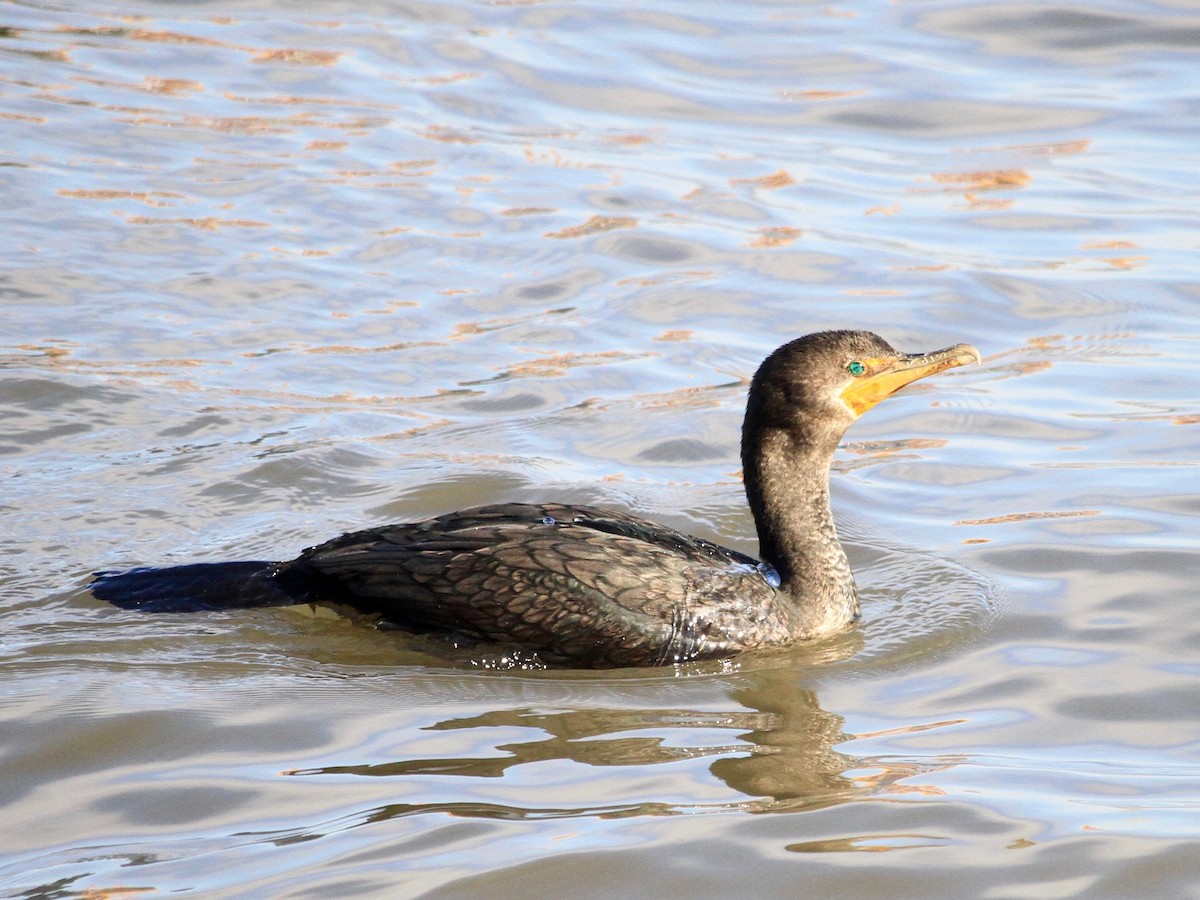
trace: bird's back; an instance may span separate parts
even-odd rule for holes
[[[459,634],[484,641],[515,643],[534,650],[548,663],[566,659],[600,665],[644,664],[716,656],[784,639],[790,626],[772,582],[774,574],[752,558],[701,539],[625,514],[581,506],[509,504],[468,509],[415,523],[387,526],[348,534],[305,551],[295,562],[282,565],[275,576],[285,586],[303,587],[313,598],[344,602],[412,629]]]

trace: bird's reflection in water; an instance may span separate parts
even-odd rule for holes
[[[649,772],[652,782],[630,778],[603,795],[620,798],[607,803],[563,804],[562,768],[556,769],[543,806],[512,806],[494,802],[494,789],[479,788],[489,796],[483,803],[465,799],[473,792],[454,788],[451,801],[441,789],[427,801],[389,804],[364,812],[358,824],[429,812],[484,818],[609,817],[682,814],[728,810],[760,812],[824,807],[891,791],[896,781],[921,773],[910,765],[891,767],[883,761],[852,756],[834,748],[856,736],[844,732],[844,718],[821,708],[815,691],[804,686],[805,676],[793,666],[780,666],[782,655],[759,661],[771,667],[717,676],[728,682],[728,698],[737,702],[727,709],[670,708],[586,708],[525,705],[446,719],[426,727],[426,731],[492,730],[506,735],[517,729],[538,731],[537,738],[493,743],[485,755],[414,758],[365,764],[334,765],[290,771],[287,775],[394,778],[450,776],[491,779],[520,778],[526,788],[533,775],[514,776],[514,768],[562,761],[594,767],[654,767],[711,757],[707,772],[727,788],[713,798],[714,785],[696,786],[696,770]],[[664,795],[656,798],[630,784],[653,783]],[[840,653],[851,654],[855,640],[839,641]],[[595,785],[581,785],[577,797],[596,791]]]

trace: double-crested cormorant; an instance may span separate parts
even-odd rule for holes
[[[420,522],[390,525],[347,534],[310,549],[291,562],[229,562],[99,573],[91,587],[96,596],[122,607],[154,611],[191,611],[333,600],[375,614],[408,629],[519,646],[549,664],[597,667],[668,664],[812,638],[844,628],[860,616],[855,584],[830,511],[828,476],[831,460],[844,431],[864,412],[912,380],[981,359],[976,349],[964,343],[929,354],[901,354],[878,336],[864,331],[831,331],[798,338],[777,349],[761,364],[750,386],[742,434],[745,491],[758,531],[762,561],[640,518],[587,506],[508,504],[467,509]]]

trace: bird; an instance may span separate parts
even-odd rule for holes
[[[119,607],[150,612],[190,612],[326,602],[346,605],[413,633],[441,635],[454,641],[510,647],[554,667],[599,668],[672,665],[819,638],[851,627],[862,615],[856,584],[830,509],[830,466],[843,434],[864,412],[909,383],[950,368],[983,361],[978,350],[966,343],[927,353],[901,353],[872,331],[843,330],[812,333],[783,344],[763,360],[750,382],[740,439],[744,490],[757,529],[759,559],[625,512],[584,505],[515,502],[469,508],[423,520],[350,532],[307,549],[291,561],[234,561],[96,572],[90,587],[94,595]]]

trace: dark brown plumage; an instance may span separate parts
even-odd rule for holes
[[[446,633],[474,640],[518,645],[550,664],[584,666],[654,665],[728,655],[742,650],[811,638],[844,628],[860,614],[853,576],[837,536],[829,504],[828,469],[841,434],[861,413],[911,380],[980,358],[967,344],[923,356],[900,354],[875,334],[846,331],[813,334],[782,346],[765,360],[751,383],[743,429],[742,452],[747,497],[758,529],[762,562],[704,540],[620,512],[564,505],[505,504],[464,510],[420,522],[385,526],[347,534],[307,550],[291,562],[238,562],[99,573],[91,588],[97,596],[122,607],[158,611],[189,611],[324,601],[343,603],[416,631]]]

